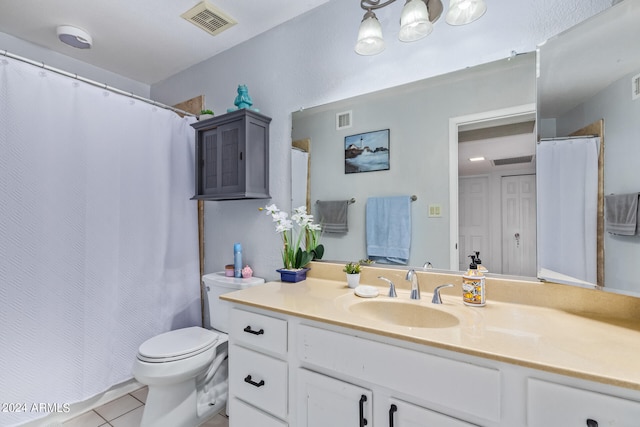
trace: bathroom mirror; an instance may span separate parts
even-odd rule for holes
[[[540,45],[539,51],[538,106],[538,130],[541,138],[566,137],[595,123],[603,122],[602,179],[604,194],[640,193],[640,172],[636,161],[640,153],[640,50],[637,45],[640,35],[640,2],[633,0],[625,0]],[[636,294],[640,293],[640,279],[635,272],[635,265],[640,256],[640,236],[615,236],[606,232],[603,211],[596,212],[600,222],[596,237],[599,241],[601,261],[592,256],[590,262],[602,264],[601,276],[596,281],[607,289]],[[571,274],[560,281],[570,283],[585,284]],[[540,264],[539,271],[548,271],[547,266]],[[587,133],[598,133],[592,129]],[[566,262],[571,263],[571,255]]]
[[[348,206],[349,230],[345,235],[324,233],[322,238],[327,259],[353,261],[366,257],[364,217],[367,198],[398,195],[417,196],[411,204],[412,232],[409,265],[421,266],[428,261],[437,269],[459,268],[459,257],[464,265],[468,265],[467,250],[481,250],[485,264],[496,267],[502,257],[492,257],[482,249],[460,245],[459,256],[453,258],[450,253],[458,242],[450,242],[450,236],[458,236],[458,232],[450,230],[458,225],[456,212],[450,200],[458,201],[457,181],[458,169],[457,140],[453,145],[449,137],[452,118],[460,119],[460,134],[468,144],[493,137],[529,135],[529,143],[524,152],[513,152],[511,147],[502,147],[501,152],[514,158],[535,152],[535,53],[528,53],[396,87],[295,112],[292,119],[292,140],[310,139],[310,187],[311,211],[317,214],[316,201],[353,200]],[[364,136],[389,128],[385,152],[389,157],[389,169],[345,174],[345,164],[348,160],[347,145],[350,136]],[[530,154],[526,164],[495,166],[514,175],[527,167],[532,174],[533,162]],[[451,183],[450,170],[454,170],[455,182]],[[485,215],[485,219],[492,220],[500,217],[499,211],[492,219]],[[528,275],[535,276],[535,265]],[[483,173],[476,171],[468,174],[477,175]],[[494,131],[488,131],[490,123]]]
[[[402,86],[293,112],[293,139],[310,138],[312,147],[310,197],[313,212],[315,200],[356,200],[349,208],[349,233],[342,236],[323,236],[328,259],[351,261],[366,254],[364,227],[364,207],[368,197],[378,195],[416,195],[417,199],[412,205],[413,232],[410,265],[420,269],[427,260],[437,269],[454,270],[452,256],[450,187],[457,177],[450,176],[450,118],[525,106],[538,102],[539,118],[533,131],[543,137],[551,137],[570,133],[584,125],[577,125],[578,119],[586,124],[605,117],[605,194],[640,191],[637,162],[639,152],[640,100],[632,101],[632,77],[640,73],[640,66],[633,63],[640,58],[637,48],[633,56],[620,56],[618,62],[603,71],[598,84],[589,83],[586,88],[599,89],[587,92],[578,83],[580,74],[589,74],[605,65],[604,54],[620,46],[637,42],[640,2],[626,0],[541,45],[539,91],[535,88],[536,61],[533,53],[478,66]],[[344,181],[344,136],[391,128],[390,153],[390,170],[384,171],[349,174],[349,182]],[[630,272],[618,273],[623,266],[634,267],[640,254],[639,238],[625,239],[605,236],[605,289],[640,295],[640,278]],[[592,107],[584,102],[609,86],[624,93],[627,101],[616,104],[619,115],[592,112]],[[512,122],[506,121],[504,126],[523,126],[531,120],[524,107]],[[339,129],[338,116],[349,113],[349,127]],[[530,173],[531,164],[518,166],[512,173],[516,175]],[[550,107],[560,106],[558,99],[575,102],[560,109]],[[635,145],[631,148],[615,142],[622,138]],[[575,53],[585,53],[588,62],[583,58],[576,62]],[[482,256],[484,264],[492,265],[496,261]],[[605,97],[600,103],[610,103],[615,100]],[[417,147],[409,148],[408,142],[415,142]],[[468,96],[479,91],[478,99]],[[332,147],[325,152],[318,147]]]

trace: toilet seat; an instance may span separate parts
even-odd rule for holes
[[[210,349],[215,346],[219,339],[219,335],[212,331],[199,327],[189,327],[181,329],[170,331],[151,338],[140,345],[138,352],[137,358],[142,361],[152,363],[163,363],[175,361],[193,357]]]

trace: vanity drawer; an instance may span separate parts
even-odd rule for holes
[[[240,343],[260,349],[263,349],[281,355],[287,354],[287,321],[280,319],[235,308],[231,310],[230,319],[230,329],[229,333],[233,338],[233,342]]]
[[[493,421],[500,421],[501,413],[501,374],[499,370],[464,362],[457,361],[434,355],[305,325],[300,325],[298,331],[297,350],[301,363],[308,366],[315,366],[346,376],[356,377],[360,380],[382,385],[392,390],[421,398],[431,409],[463,413]]]
[[[251,404],[280,418],[285,418],[287,414],[288,379],[287,366],[286,362],[265,355],[233,344],[229,351],[229,380],[230,394],[239,398]]]
[[[236,398],[231,398],[229,405],[229,427],[236,427],[258,426],[262,427],[287,427],[287,423],[273,417]]]
[[[636,427],[640,425],[640,402],[629,400],[622,398],[530,378],[527,381],[527,418],[529,427],[541,427],[554,426],[581,427],[589,425],[587,419],[595,420],[597,426]]]

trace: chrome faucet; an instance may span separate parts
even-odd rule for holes
[[[427,261],[428,262],[425,262],[423,266],[423,270],[432,269],[433,269],[433,266],[431,262]]]
[[[455,285],[451,284],[445,284],[443,285],[437,286],[434,290],[432,301],[433,304],[442,304],[442,301],[440,295],[440,290],[443,288],[453,287]]]
[[[389,284],[390,288],[389,289],[388,296],[393,298],[397,297],[397,292],[396,294],[395,286],[392,281],[382,276],[378,276],[378,278],[385,281]]]
[[[411,281],[412,285],[411,288],[410,299],[420,300],[420,292],[417,274],[416,273],[414,269],[410,269],[407,273],[405,279],[409,281]]]

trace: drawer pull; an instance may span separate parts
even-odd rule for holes
[[[361,395],[361,397],[359,403],[360,426],[361,427],[363,427],[367,425],[367,421],[364,417],[364,404],[367,400],[367,399],[366,395]]]
[[[256,335],[260,335],[264,334],[264,329],[259,329],[261,330],[257,331],[252,330],[251,326],[248,326],[244,328],[244,332],[245,332]]]
[[[598,422],[595,420],[591,419],[587,419],[586,422],[587,427],[598,427]]]
[[[244,380],[247,383],[252,385],[256,387],[260,387],[265,385],[265,384],[264,380],[260,380],[260,382],[257,382],[253,381],[251,375],[247,375]]]
[[[393,427],[394,425],[394,413],[398,411],[397,405],[393,404],[391,404],[389,411],[389,427]]]

